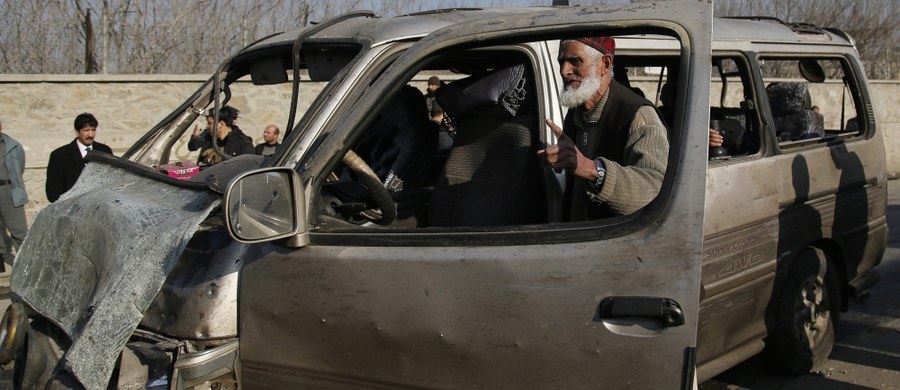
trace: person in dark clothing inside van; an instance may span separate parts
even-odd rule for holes
[[[436,123],[440,124],[444,116],[444,112],[436,100],[436,93],[444,84],[438,76],[432,76],[428,79],[426,98],[426,102],[430,118]]]
[[[202,165],[211,165],[219,162],[223,159],[213,149],[211,131],[215,129],[217,140],[217,144],[221,152],[230,156],[235,156],[243,154],[254,154],[252,139],[243,133],[239,127],[235,124],[239,111],[230,106],[224,106],[219,110],[217,126],[212,125],[216,114],[211,111],[207,118],[209,125],[208,131],[202,131],[195,129],[188,144],[188,149],[192,151],[200,149],[200,155],[197,162]]]
[[[569,108],[563,125],[564,131],[548,118],[547,123],[557,136],[558,143],[538,152],[558,172],[566,171],[567,179],[564,211],[566,220],[577,221],[630,214],[647,205],[659,192],[666,169],[669,146],[666,129],[653,104],[613,79],[614,39],[607,37],[589,37],[561,41],[558,56],[564,88],[560,95],[561,104]]]

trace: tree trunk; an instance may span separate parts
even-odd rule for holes
[[[85,74],[92,74],[97,73],[97,63],[95,59],[94,37],[91,19],[91,10],[88,9],[85,16],[84,28],[85,30]]]

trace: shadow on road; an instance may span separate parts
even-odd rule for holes
[[[827,371],[815,372],[800,376],[792,376],[777,374],[773,371],[766,360],[765,354],[759,354],[738,366],[719,375],[714,380],[703,383],[700,387],[701,390],[720,390],[753,389],[765,390],[776,389],[783,390],[806,389],[829,390],[851,390],[864,389],[869,390],[873,387],[847,383],[843,380],[832,378],[833,372]],[[840,348],[836,346],[835,351]]]
[[[862,365],[870,367],[896,371],[900,371],[900,357],[888,350],[879,350],[875,348],[871,349],[853,345],[847,345],[837,344],[829,358],[830,360],[841,361],[847,363]],[[872,332],[878,332],[893,333],[897,330],[891,329],[880,328]]]

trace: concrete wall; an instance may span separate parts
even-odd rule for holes
[[[112,147],[115,154],[120,155],[137,139],[179,105],[207,79],[205,75],[0,75],[0,120],[3,124],[3,131],[24,145],[27,159],[25,178],[30,200],[27,210],[30,220],[33,214],[46,204],[44,185],[47,160],[51,151],[74,138],[73,120],[80,112],[92,112],[99,121],[97,140]],[[241,110],[239,125],[257,143],[262,142],[262,130],[269,123],[274,123],[281,127],[285,126],[290,92],[290,87],[278,88],[254,99],[236,94],[231,104]],[[871,86],[879,128],[883,132],[886,142],[889,176],[894,177],[900,176],[900,106],[894,103],[900,92],[900,81],[872,81]],[[191,159],[196,157],[186,152],[186,137],[179,143],[176,157]],[[424,80],[416,80],[416,86],[424,91]]]

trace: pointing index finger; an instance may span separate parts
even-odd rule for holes
[[[562,129],[550,119],[546,119],[546,123],[550,128],[558,139],[565,135],[563,133]]]

